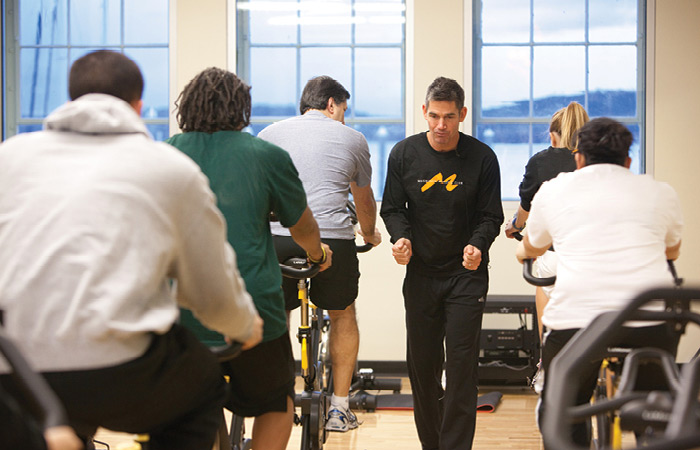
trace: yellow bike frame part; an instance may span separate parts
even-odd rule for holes
[[[620,416],[615,416],[613,424],[612,443],[612,447],[614,450],[618,450],[622,449],[622,432],[620,424]]]
[[[301,352],[302,352],[301,359],[301,367],[303,371],[307,371],[308,369],[307,345],[307,339],[303,337],[301,344],[302,347]]]

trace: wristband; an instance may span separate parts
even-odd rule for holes
[[[512,222],[512,226],[516,231],[520,232],[525,228],[525,224],[524,223],[522,227],[517,227],[516,224],[517,216],[514,216]]]
[[[321,265],[325,263],[327,260],[327,254],[325,248],[326,247],[321,246],[322,250],[322,258],[318,261],[313,259],[307,251],[307,259],[313,264],[317,264]]]

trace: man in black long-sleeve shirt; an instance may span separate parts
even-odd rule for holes
[[[488,146],[474,138],[459,132],[459,123],[465,120],[464,91],[455,80],[439,77],[429,86],[423,111],[430,130],[407,138],[394,146],[388,161],[388,174],[380,213],[391,236],[393,256],[399,264],[407,265],[403,289],[406,312],[407,340],[407,360],[413,395],[415,421],[423,450],[471,449],[475,427],[477,398],[479,339],[485,297],[488,289],[488,251],[504,220],[500,195],[500,173],[496,155]],[[441,382],[442,368],[446,360],[446,382],[444,391]]]

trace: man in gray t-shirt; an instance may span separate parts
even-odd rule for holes
[[[353,195],[360,227],[359,233],[368,244],[379,245],[381,236],[375,225],[377,212],[371,181],[370,155],[367,142],[362,134],[344,124],[344,116],[350,94],[340,83],[326,75],[310,79],[305,87],[300,100],[301,115],[272,124],[259,133],[258,137],[277,145],[290,153],[306,192],[308,204],[319,226],[322,240],[333,250],[333,266],[311,280],[311,300],[318,306],[328,311],[331,322],[330,349],[334,372],[334,388],[326,428],[333,431],[346,431],[357,427],[357,420],[349,408],[348,396],[359,347],[359,335],[355,314],[354,302],[357,297],[359,276],[359,266],[355,248],[355,232],[346,206],[349,192]],[[288,230],[274,222],[271,227],[280,261],[291,255],[304,255],[303,251],[292,241]],[[299,306],[295,280],[284,279],[286,309],[293,309]]]

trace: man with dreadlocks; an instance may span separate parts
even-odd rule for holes
[[[334,264],[331,270],[318,275],[311,280],[311,300],[318,306],[328,311],[331,323],[330,352],[333,365],[333,380],[334,386],[326,429],[333,431],[345,432],[358,426],[357,419],[349,408],[349,392],[355,368],[359,345],[359,333],[356,320],[354,303],[358,295],[359,265],[356,250],[354,228],[347,209],[348,193],[352,191],[360,227],[360,233],[366,242],[376,246],[381,242],[381,236],[376,227],[377,206],[371,184],[370,154],[366,139],[361,133],[345,125],[344,119],[350,94],[339,82],[328,76],[320,76],[307,81],[300,100],[300,115],[272,124],[260,132],[258,136],[287,150],[298,169],[312,209],[321,229],[321,236],[334,250]],[[274,224],[272,229],[279,258],[283,260],[286,255],[297,252],[288,231]],[[285,299],[290,310],[300,306],[293,280],[284,279]]]
[[[307,204],[305,192],[289,154],[277,147],[242,131],[249,123],[251,108],[250,87],[231,72],[212,67],[201,72],[188,83],[176,102],[178,123],[183,133],[171,137],[168,141],[193,159],[208,177],[219,207],[227,220],[228,238],[238,257],[238,267],[264,323],[263,342],[232,361],[225,369],[231,377],[232,394],[228,407],[238,415],[255,418],[253,433],[253,449],[286,449],[293,422],[295,369],[281,288],[282,280],[270,232],[269,217],[272,211],[283,226],[288,227],[295,240],[307,253],[309,260],[320,263],[322,271],[330,266],[332,253],[329,247],[321,243],[318,226]],[[183,310],[183,322],[197,330],[198,337],[210,345],[220,344],[221,336],[204,328],[188,311]]]

